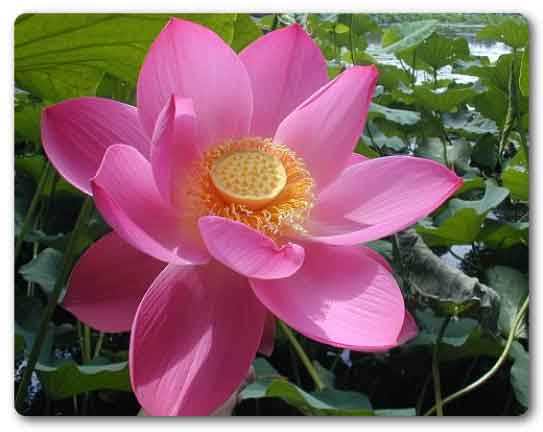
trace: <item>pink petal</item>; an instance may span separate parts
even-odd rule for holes
[[[406,308],[405,313],[404,322],[399,336],[398,337],[398,345],[402,345],[415,337],[418,333],[418,328],[416,322],[414,318]]]
[[[352,153],[349,161],[347,167],[351,165],[357,164],[365,161],[370,160],[370,159],[363,155],[356,153]]]
[[[84,323],[98,330],[106,332],[122,332],[129,331],[137,308],[143,296],[157,275],[165,268],[165,264],[135,249],[113,232],[106,235],[89,247],[73,268],[68,284],[68,288],[62,303],[63,307],[68,310]]]
[[[249,130],[252,112],[252,95],[249,77],[243,64],[235,52],[218,36],[206,27],[187,21],[176,19],[171,19],[153,43],[146,57],[139,76],[137,87],[138,107],[142,122],[147,132],[151,134],[159,114],[171,95],[192,99],[197,116],[202,125],[202,141],[208,145],[217,144],[227,138],[246,136]]]
[[[306,254],[304,264],[299,271],[289,278],[268,281],[251,279],[251,284],[257,296],[272,313],[301,333],[308,337],[330,345],[364,351],[380,351],[397,345],[397,339],[403,324],[405,312],[402,294],[392,274],[371,257],[366,254],[365,250],[357,247],[334,247],[318,244],[305,244]]]
[[[45,152],[57,170],[71,183],[76,187],[87,194],[91,194],[90,180],[95,174],[106,150],[110,145],[122,143],[136,147],[146,158],[149,152],[149,142],[140,127],[137,111],[134,107],[112,100],[94,97],[83,97],[76,99],[69,100],[47,107],[42,113],[42,139]]]
[[[162,111],[157,122],[151,143],[151,162],[154,178],[158,189],[167,202],[175,206],[180,199],[175,196],[179,194],[180,187],[193,161],[198,158],[200,153],[198,149],[198,133],[197,120],[195,116],[192,100],[179,98],[172,96]]]
[[[402,328],[398,337],[397,344],[400,345],[405,343],[416,336],[418,333],[418,328],[414,319],[407,309],[405,309],[405,313],[404,320]],[[372,249],[368,247],[362,247],[364,253],[384,267],[390,272],[393,273],[393,270],[390,264],[383,256]]]
[[[281,121],[295,108],[328,81],[326,61],[319,48],[298,23],[285,28],[271,32],[261,37],[247,47],[240,53],[240,57],[246,67],[251,79],[254,105],[251,133],[252,136],[272,137]]]
[[[255,279],[274,279],[288,277],[297,271],[302,265],[304,258],[304,248],[296,244],[290,243],[278,247],[275,242],[263,234],[239,222],[216,216],[207,216],[199,219],[198,223],[203,240],[210,254],[217,260],[238,273]]]
[[[203,266],[178,266],[170,265],[161,273],[147,292],[137,311],[132,330],[129,356],[132,386],[139,401],[146,413],[156,416],[199,415],[208,415],[220,406],[236,389],[244,379],[255,355],[262,335],[266,311],[251,291],[246,279],[216,262]]]
[[[265,323],[263,333],[258,352],[269,357],[273,352],[275,343],[276,325],[276,321],[274,315],[269,312],[266,315]]]
[[[360,66],[348,69],[331,82],[320,89],[298,107],[281,122],[275,135],[274,141],[288,146],[297,152],[305,162],[316,181],[319,189],[333,181],[348,164],[358,139],[364,127],[368,109],[377,79],[377,69],[373,66],[364,67]]]
[[[150,163],[134,148],[123,145],[113,145],[106,151],[103,162],[91,184],[96,206],[109,224],[121,238],[139,250],[162,261],[182,264],[207,262],[210,258],[206,251],[198,246],[196,232],[192,235],[171,207],[165,203],[159,193],[155,184]]]
[[[313,240],[338,245],[363,243],[385,237],[408,227],[431,213],[447,200],[462,184],[462,179],[444,166],[431,160],[406,156],[392,156],[373,159],[347,168],[337,180],[320,193],[317,203],[312,210],[311,217],[306,226]]]
[[[390,273],[393,273],[393,270],[389,262],[380,254],[372,249],[368,247],[361,246],[361,247],[364,251],[365,254],[376,261],[382,266],[386,268]]]

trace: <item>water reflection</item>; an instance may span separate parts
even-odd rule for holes
[[[449,37],[462,37],[466,39],[469,45],[470,55],[478,57],[487,57],[493,64],[500,56],[511,52],[510,48],[502,42],[483,41],[477,40],[476,35],[484,26],[478,25],[447,24],[438,26],[437,33]],[[380,37],[369,37],[367,52],[375,58],[380,63],[386,65],[390,65],[401,68],[400,61],[396,58],[394,54],[383,52]],[[451,79],[458,83],[464,84],[476,82],[478,78],[473,76],[462,74],[453,73],[452,66],[448,65],[438,71],[438,79]],[[416,79],[418,83],[429,78],[428,74],[423,71],[416,71]]]

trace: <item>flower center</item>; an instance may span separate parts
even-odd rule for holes
[[[234,140],[229,140],[206,151],[190,170],[186,174],[188,181],[183,182],[185,186],[177,190],[179,203],[183,206],[183,215],[186,223],[195,224],[200,216],[215,215],[241,222],[263,233],[280,242],[284,236],[293,232],[303,232],[303,226],[314,200],[313,194],[314,182],[303,161],[288,147],[274,143],[270,138],[247,137]]]
[[[228,202],[242,204],[253,210],[259,209],[265,206],[275,199],[283,190],[287,182],[287,173],[281,161],[276,156],[257,151],[236,151],[215,162],[210,173],[212,182],[222,197]]]

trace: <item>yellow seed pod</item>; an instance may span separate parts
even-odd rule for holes
[[[287,182],[287,173],[281,161],[273,155],[258,151],[236,151],[215,162],[211,170],[211,179],[215,187],[224,200],[231,203],[243,204],[252,209],[262,208],[279,196]]]

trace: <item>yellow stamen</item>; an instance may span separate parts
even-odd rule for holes
[[[176,192],[180,194],[179,201],[185,203],[183,213],[187,219],[186,223],[194,223],[200,216],[211,215],[221,216],[244,223],[277,240],[285,234],[294,231],[303,231],[303,224],[313,203],[313,180],[306,168],[304,162],[291,150],[285,146],[275,144],[269,139],[251,137],[228,141],[207,151],[188,174],[187,187]]]

